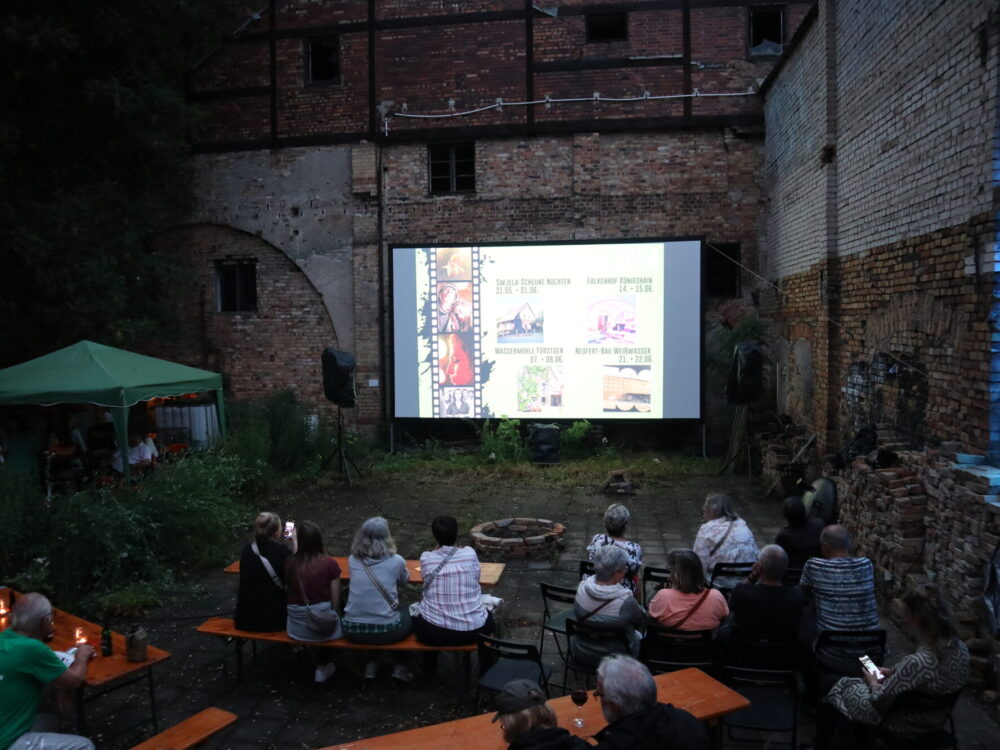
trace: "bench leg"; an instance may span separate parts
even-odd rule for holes
[[[150,699],[153,733],[156,734],[159,732],[158,727],[158,717],[156,705],[155,690],[155,686],[153,674],[153,668],[146,669],[147,670]]]

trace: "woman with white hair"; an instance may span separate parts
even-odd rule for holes
[[[614,503],[607,508],[604,515],[605,532],[596,534],[587,547],[588,559],[593,562],[597,550],[605,546],[614,545],[625,551],[628,557],[628,566],[626,575],[622,580],[621,585],[628,587],[630,591],[637,591],[638,575],[642,565],[642,555],[641,546],[635,542],[626,539],[625,534],[630,518],[630,513],[627,507],[619,503]]]
[[[759,556],[759,548],[750,529],[744,520],[736,513],[732,499],[727,495],[720,493],[710,493],[706,498],[703,508],[703,516],[704,522],[697,533],[693,548],[701,560],[704,568],[706,578],[711,582],[713,570],[717,563],[756,562]],[[724,577],[716,580],[714,585],[729,589],[744,581],[744,578]]]
[[[572,644],[573,654],[579,662],[596,666],[604,655],[623,651],[627,642],[629,652],[634,655],[638,653],[640,638],[639,630],[645,621],[645,612],[627,587],[620,585],[628,569],[628,557],[625,551],[617,546],[610,545],[599,548],[594,555],[595,574],[584,578],[578,586],[574,606],[574,620],[588,629],[615,631],[621,631],[624,637],[621,641],[608,638],[589,638],[584,634],[576,636]]]
[[[386,520],[382,517],[374,517],[366,520],[355,534],[348,562],[350,574],[350,590],[342,621],[345,638],[350,641],[368,645],[381,645],[393,643],[403,639],[411,632],[411,622],[407,607],[400,605],[397,586],[408,583],[409,575],[404,559],[398,554]],[[405,654],[397,651],[397,660],[392,673],[393,678],[405,682],[412,680],[412,674],[404,662]],[[379,660],[370,660],[366,666],[365,679],[374,679],[378,674]]]

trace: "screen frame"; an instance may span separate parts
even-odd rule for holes
[[[396,415],[395,347],[395,271],[394,254],[396,249],[456,247],[492,247],[591,245],[643,243],[699,242],[699,274],[698,377],[699,396],[697,417],[669,417],[638,419],[617,419],[586,418],[590,423],[643,424],[662,422],[678,425],[702,424],[705,420],[705,356],[706,306],[705,283],[706,234],[669,236],[585,239],[499,241],[481,242],[466,240],[423,242],[415,241],[390,243],[387,247],[387,293],[385,338],[386,356],[382,382],[385,389],[386,419],[388,424],[415,422],[426,426],[438,423],[453,424],[464,422],[482,423],[487,417],[401,417]],[[525,417],[516,417],[522,421],[568,424],[584,419],[571,417],[530,419]]]

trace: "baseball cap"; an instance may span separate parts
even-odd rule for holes
[[[503,687],[496,699],[498,712],[491,721],[496,722],[502,714],[514,713],[536,705],[544,704],[546,699],[542,690],[535,682],[525,679],[517,679],[509,682]]]

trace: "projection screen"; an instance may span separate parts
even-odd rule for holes
[[[393,385],[394,416],[403,418],[648,419],[701,419],[702,305],[701,240],[676,240],[412,247],[392,247]]]

